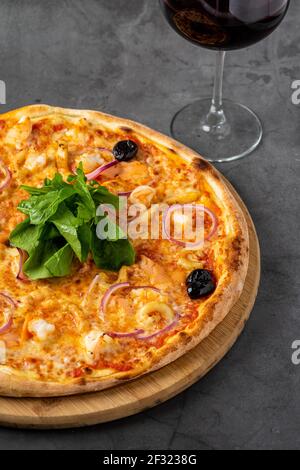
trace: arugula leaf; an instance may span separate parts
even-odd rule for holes
[[[106,239],[110,241],[116,241],[122,239],[126,239],[126,236],[124,232],[119,225],[117,225],[115,221],[110,216],[106,215],[102,216],[97,219],[97,224],[96,228],[95,228],[98,239],[103,240],[101,239]],[[97,215],[99,215],[99,211],[98,210]]]
[[[66,206],[63,202],[59,208],[55,215],[50,219],[62,237],[68,242],[75,253],[78,259],[82,262],[84,258],[82,255],[82,250],[81,243],[78,236],[77,230],[80,224],[80,222]]]
[[[91,182],[95,184],[90,185],[89,190],[92,197],[97,207],[101,205],[102,204],[109,204],[113,205],[118,211],[120,204],[120,200],[118,196],[116,196],[109,192],[107,188],[101,186],[96,182]]]
[[[60,249],[57,244],[50,240],[51,241],[43,241],[39,242],[35,249],[31,254],[28,259],[23,266],[23,270],[26,275],[32,280],[44,279],[51,278],[52,276],[51,272],[47,269],[45,265],[47,261],[54,255],[54,253]]]
[[[24,250],[30,255],[34,251],[38,244],[40,240],[46,241],[56,239],[61,236],[56,227],[50,224],[46,226],[42,225],[31,225],[29,219],[27,219],[19,224],[11,233],[9,238],[11,245],[19,248]]]
[[[70,245],[68,244],[56,252],[45,263],[45,268],[50,272],[53,277],[64,277],[70,274],[73,260],[73,251]]]
[[[25,274],[32,280],[47,279],[53,277],[63,277],[70,274],[73,260],[73,251],[69,244],[66,245],[61,248],[56,244],[50,241],[46,242],[47,243],[41,242],[34,252],[25,263],[23,269]]]
[[[42,234],[41,239],[46,240],[52,240],[56,239],[60,237],[60,233],[56,227],[51,223],[47,223],[44,227],[44,230]]]
[[[27,192],[32,196],[40,196],[48,193],[54,189],[63,189],[64,187],[68,187],[68,184],[63,181],[63,178],[61,174],[57,173],[56,173],[53,179],[54,180],[46,179],[45,179],[43,187],[39,188],[23,185],[22,184],[21,189],[25,190]]]
[[[91,227],[87,224],[84,224],[79,227],[78,228],[78,237],[80,241],[81,245],[81,261],[84,262],[87,260],[91,248],[92,236],[92,231]]]
[[[44,228],[43,226],[39,225],[35,226],[30,224],[30,220],[28,218],[17,226],[11,233],[9,239],[11,244],[14,246],[24,250],[29,254],[35,249],[38,243]]]
[[[98,268],[113,271],[117,271],[124,265],[129,266],[135,263],[135,252],[133,247],[129,240],[125,239],[115,241],[103,240],[98,239],[95,233],[93,235],[91,248],[93,257],[95,263]]]
[[[14,229],[10,236],[11,244],[26,251],[29,256],[23,267],[23,271],[30,279],[35,280],[66,276],[71,273],[72,263],[76,255],[80,262],[85,262],[91,251],[97,267],[109,270],[118,270],[123,265],[132,265],[135,260],[135,251],[122,230],[115,221],[106,219],[103,213],[97,213],[96,208],[102,204],[110,204],[119,210],[119,198],[95,181],[88,183],[81,164],[76,173],[68,178],[68,182],[64,181],[62,176],[58,173],[52,179],[45,179],[43,187],[37,188],[26,186],[21,187],[31,195],[28,200],[21,201],[17,208],[29,217]],[[100,233],[106,231],[105,223],[109,223],[110,230],[106,239],[100,240],[97,236],[97,225],[99,221],[104,226],[100,228]]]
[[[50,191],[46,187],[38,188],[33,187],[24,185],[22,185],[21,188],[22,189],[29,193],[32,196],[39,196],[45,194],[46,194]]]
[[[53,216],[56,212],[60,204],[67,199],[74,196],[74,191],[71,185],[60,190],[52,191],[42,196],[32,196],[27,200],[21,201],[18,207],[20,211],[29,216],[31,224],[36,225],[43,224]]]
[[[47,178],[45,179],[44,183],[44,187],[48,189],[49,190],[57,189],[61,189],[64,187],[68,186],[67,183],[64,182],[62,174],[56,173],[53,179],[51,180]]]
[[[87,222],[96,217],[96,207],[87,185],[86,182],[86,178],[83,172],[82,168],[77,168],[77,176],[74,177],[73,182],[73,187],[77,194],[78,198],[77,205],[78,209],[77,216],[84,221]]]

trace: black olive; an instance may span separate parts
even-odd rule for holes
[[[129,161],[135,157],[138,151],[138,147],[136,143],[134,141],[130,140],[119,141],[114,147],[113,150],[113,154],[115,158],[119,161]]]
[[[208,295],[214,291],[216,287],[216,283],[213,275],[211,271],[203,269],[197,269],[192,271],[187,278],[186,283],[188,295],[189,295],[191,299],[195,300]]]

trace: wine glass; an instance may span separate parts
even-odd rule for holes
[[[283,19],[288,9],[290,0],[159,0],[164,13],[169,23],[175,31],[191,42],[200,46],[217,51],[216,64],[216,72],[213,96],[212,100],[204,99],[196,101],[180,110],[173,119],[171,129],[173,137],[204,155],[206,159],[212,162],[223,162],[236,160],[249,154],[259,145],[263,134],[261,122],[254,112],[244,105],[228,100],[223,100],[222,93],[224,63],[226,51],[238,49],[251,45],[263,39],[273,32]]]

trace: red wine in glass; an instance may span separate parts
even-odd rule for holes
[[[256,115],[246,107],[232,102],[222,102],[222,82],[225,51],[240,49],[251,45],[262,40],[272,33],[280,24],[288,10],[289,0],[160,0],[161,6],[168,21],[174,30],[186,39],[202,47],[219,51],[217,61],[217,69],[213,101],[209,113],[209,104],[203,100],[188,106],[178,113],[175,117],[172,124],[172,132],[174,137],[201,152],[211,161],[230,161],[246,155],[255,149],[261,141],[262,133],[262,126]],[[208,106],[206,113],[203,111]]]

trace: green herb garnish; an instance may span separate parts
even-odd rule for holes
[[[20,202],[18,209],[29,217],[17,226],[10,235],[10,241],[11,245],[28,252],[28,258],[23,267],[23,272],[32,280],[66,276],[70,274],[73,262],[77,258],[82,264],[86,261],[90,252],[97,267],[103,269],[117,271],[124,265],[132,265],[135,260],[135,251],[129,240],[125,238],[121,229],[117,226],[115,232],[117,237],[100,240],[96,234],[96,228],[100,218],[97,214],[97,209],[100,204],[110,204],[119,209],[119,198],[100,185],[95,181],[88,183],[81,166],[77,170],[75,175],[70,176],[65,183],[61,174],[56,174],[53,180],[46,179],[42,188],[23,186],[21,187],[30,194],[29,199]]]

